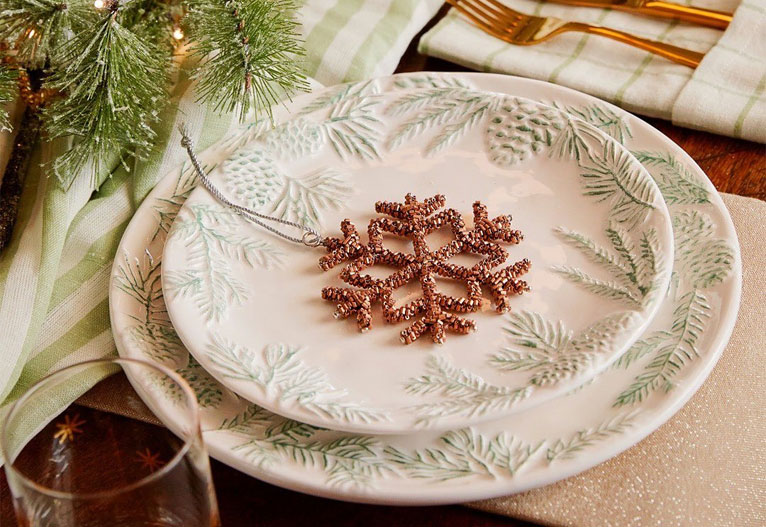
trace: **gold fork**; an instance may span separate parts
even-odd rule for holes
[[[698,66],[705,54],[634,36],[628,33],[603,27],[577,22],[569,22],[553,17],[542,17],[526,15],[513,10],[496,0],[445,0],[476,25],[491,35],[514,45],[534,45],[545,41],[559,34],[570,31],[582,32],[604,36],[656,54],[680,64],[694,68]]]
[[[547,0],[555,3],[587,7],[595,7],[619,10],[643,15],[681,20],[687,22],[723,30],[727,28],[732,19],[732,14],[715,10],[678,4],[661,0]]]

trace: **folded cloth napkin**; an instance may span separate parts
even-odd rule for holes
[[[419,40],[419,51],[481,71],[502,72],[540,79],[568,86],[610,101],[632,112],[670,120],[679,125],[750,140],[766,143],[766,0],[679,0],[675,1],[736,13],[726,32],[671,20],[651,18],[605,9],[566,6],[528,0],[502,0],[506,5],[526,14],[547,16],[605,26],[643,37],[706,53],[701,65],[694,70],[641,50],[598,36],[572,32],[559,35],[547,42],[532,46],[514,46],[493,38],[470,23],[454,9]]]
[[[195,86],[185,79],[175,86],[172,103],[164,110],[156,144],[149,157],[127,170],[116,163],[97,177],[101,185],[94,194],[89,173],[77,178],[69,191],[63,192],[41,164],[51,160],[59,151],[55,145],[45,144],[35,150],[30,164],[13,239],[0,258],[0,419],[12,401],[42,376],[75,362],[114,355],[116,351],[110,328],[108,306],[108,285],[111,267],[121,235],[141,201],[162,176],[181,166],[187,155],[181,147],[177,125],[184,121],[200,151],[220,139],[236,122],[232,114],[221,114],[196,102]],[[304,0],[298,13],[307,50],[307,74],[329,84],[392,73],[410,41],[440,7],[440,0]],[[39,420],[50,419],[109,372],[69,386],[57,401],[40,410]],[[11,143],[8,137],[0,141],[0,148],[7,149]]]
[[[766,264],[766,246],[761,242],[766,236],[766,202],[724,193],[723,198],[731,213],[741,245],[743,266],[743,292],[739,318],[726,349],[710,377],[684,408],[657,431],[632,448],[610,460],[579,475],[542,488],[519,494],[468,504],[483,510],[546,525],[575,525],[579,527],[638,526],[660,525],[664,527],[746,527],[766,524],[766,487],[763,483],[766,465],[762,444],[766,433],[766,421],[763,417],[766,406],[766,369],[760,366],[763,362],[763,343],[766,338],[766,304],[763,297],[766,281],[762,270]],[[156,418],[141,401],[123,376],[114,376],[78,400],[79,404],[158,424]]]

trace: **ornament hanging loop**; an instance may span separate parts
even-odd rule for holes
[[[323,245],[323,240],[321,236],[316,232],[308,231],[310,230],[305,230],[301,240],[303,244],[312,247],[317,247]]]
[[[286,240],[310,247],[324,246],[325,240],[318,231],[309,226],[260,213],[254,210],[231,202],[211,181],[200,165],[195,152],[193,143],[184,124],[179,124],[179,131],[182,137],[181,144],[186,150],[195,171],[200,181],[207,190],[219,201],[232,209],[238,214],[253,223]],[[289,235],[264,222],[264,220],[276,223],[297,229],[303,232],[300,237]]]

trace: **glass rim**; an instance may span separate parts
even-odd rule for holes
[[[0,433],[0,460],[3,460],[5,469],[21,482],[38,492],[57,499],[98,499],[110,497],[139,488],[158,479],[174,468],[190,450],[194,435],[201,432],[198,401],[194,392],[185,380],[178,374],[166,366],[139,359],[119,357],[86,360],[66,366],[47,375],[37,381],[12,403],[1,424]],[[165,425],[172,433],[182,439],[183,444],[168,462],[157,470],[122,487],[103,491],[83,493],[69,492],[53,489],[37,482],[16,469],[10,459],[8,444],[9,424],[22,404],[52,378],[71,370],[82,369],[101,364],[129,364],[153,369],[167,376],[178,385],[192,404],[192,432],[188,438]],[[135,388],[133,381],[126,372],[129,383]]]

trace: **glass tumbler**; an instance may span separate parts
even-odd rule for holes
[[[197,400],[191,388],[174,372],[164,367],[137,360],[119,358],[83,362],[62,369],[41,380],[19,397],[10,409],[0,432],[0,449],[19,525],[23,527],[128,527],[151,526],[218,527],[219,522],[208,457],[201,435]],[[100,378],[121,367],[135,389],[149,396],[145,400],[164,401],[162,408],[151,408],[153,412],[162,414],[169,429],[75,405],[70,406],[50,421],[50,414],[60,407],[60,401],[71,401],[91,379]],[[168,404],[169,397],[151,397],[151,390],[173,395]]]

